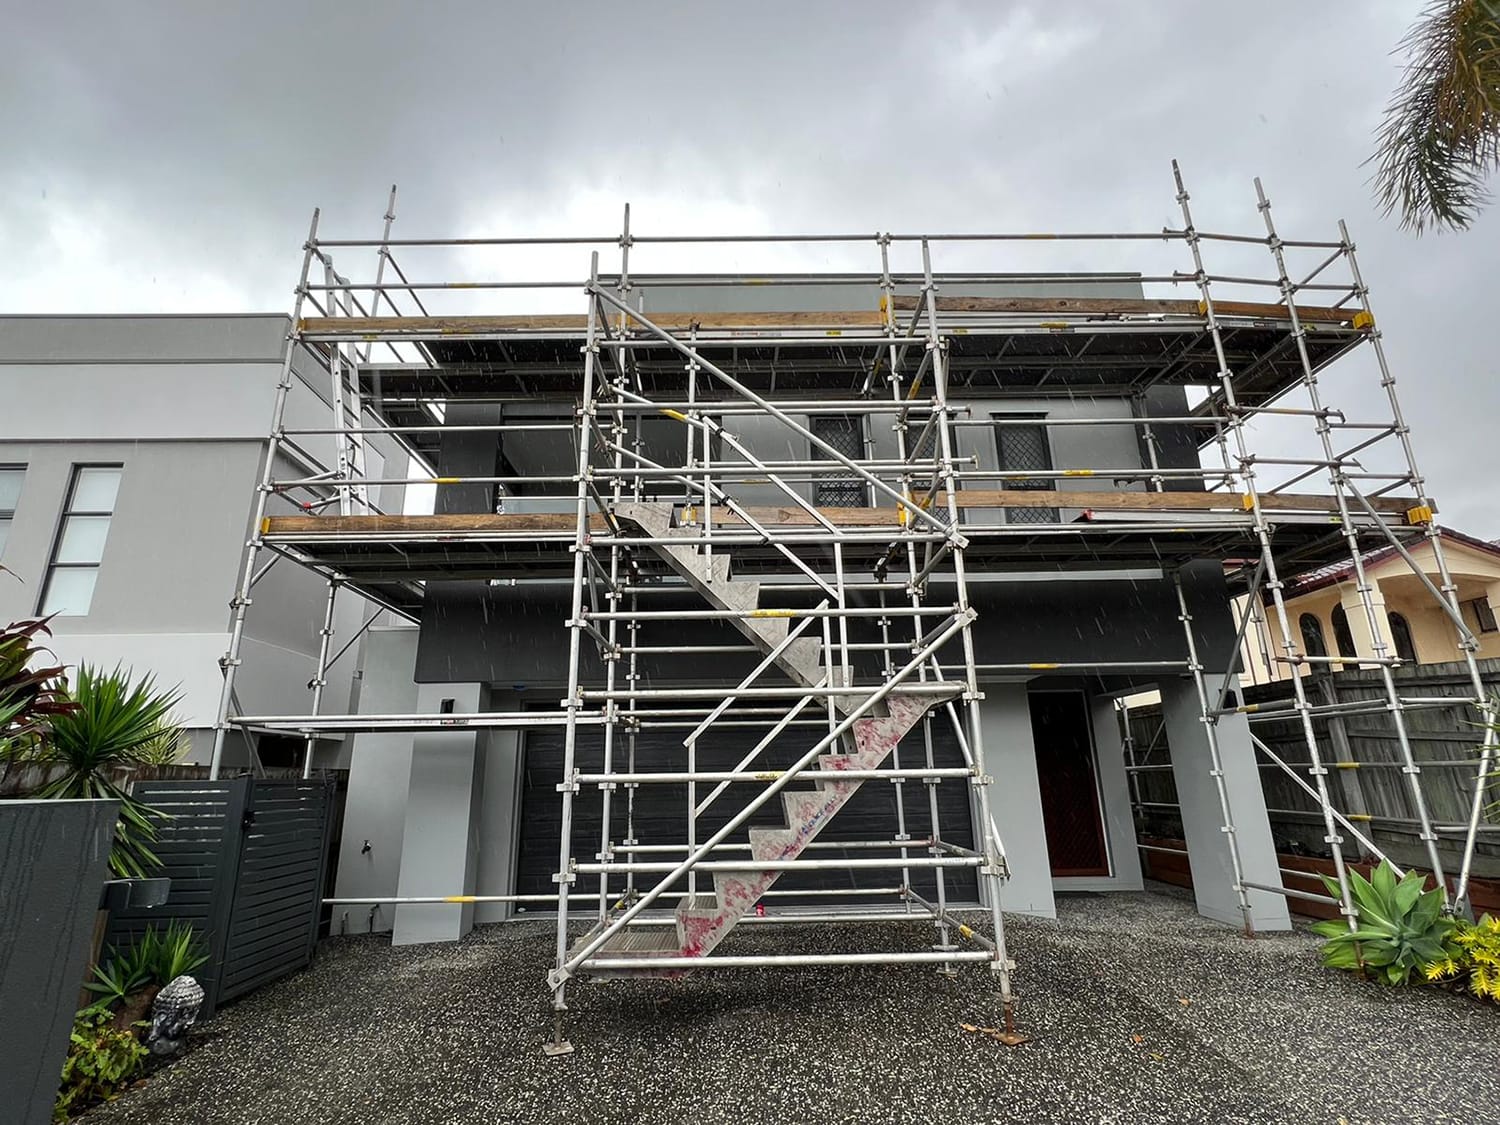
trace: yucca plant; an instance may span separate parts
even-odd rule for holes
[[[1427,967],[1444,959],[1449,955],[1449,938],[1457,923],[1443,913],[1443,893],[1437,888],[1424,892],[1425,875],[1410,870],[1398,881],[1391,865],[1383,860],[1368,880],[1352,869],[1348,873],[1351,894],[1357,911],[1357,928],[1351,931],[1342,919],[1316,923],[1311,929],[1327,939],[1320,948],[1324,966],[1346,970],[1365,970],[1390,984],[1408,984],[1413,972],[1425,973]],[[1341,898],[1338,883],[1326,875],[1322,877],[1331,897]]]
[[[130,674],[118,667],[107,673],[87,664],[80,666],[75,682],[65,689],[65,698],[76,706],[54,717],[37,759],[40,763],[60,768],[60,774],[40,788],[36,795],[49,798],[108,799],[120,801],[121,809],[110,857],[110,866],[116,877],[141,877],[161,863],[149,846],[156,839],[156,824],[162,815],[128,793],[112,776],[123,767],[139,764],[141,749],[157,738],[181,696],[176,690],[159,691],[150,675],[132,683]]]

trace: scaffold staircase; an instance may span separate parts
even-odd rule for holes
[[[796,860],[862,787],[865,778],[839,778],[841,772],[878,770],[900,742],[944,696],[892,691],[868,714],[855,719],[843,741],[845,752],[822,753],[803,776],[814,788],[781,791],[785,827],[749,827],[750,862],[783,864]],[[792,611],[760,607],[761,583],[733,578],[729,553],[706,554],[698,544],[699,529],[675,524],[673,504],[631,503],[618,506],[616,516],[642,530],[657,555],[715,608],[746,615],[731,618],[739,630],[795,682],[809,688],[827,685],[829,675],[818,639],[790,636]],[[641,968],[596,975],[623,976],[681,976],[681,970],[653,970],[648,963],[654,958],[705,957],[726,937],[780,877],[784,868],[768,870],[713,871],[713,893],[685,895],[675,913],[675,926],[636,930],[622,928],[597,948],[599,958],[640,960]],[[831,698],[835,713],[844,718],[858,706],[859,691]],[[582,949],[600,931],[597,927],[573,945]],[[682,546],[664,541],[681,538]]]

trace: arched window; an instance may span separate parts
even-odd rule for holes
[[[1331,619],[1337,651],[1340,657],[1353,660],[1357,654],[1346,611],[1342,605],[1336,605],[1332,611]]]
[[[1403,661],[1415,664],[1417,659],[1412,633],[1407,619],[1401,613],[1389,612],[1388,619],[1396,655]]]
[[[1327,656],[1327,650],[1322,627],[1318,618],[1310,613],[1303,613],[1299,619],[1299,627],[1301,632],[1304,654],[1309,656],[1322,657]]]

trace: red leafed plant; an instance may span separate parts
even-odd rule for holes
[[[49,617],[14,622],[0,629],[0,785],[13,768],[30,761],[49,728],[51,717],[73,712],[78,706],[64,696],[63,667],[50,664],[51,653],[39,642],[50,635]]]

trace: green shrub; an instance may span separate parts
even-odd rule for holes
[[[101,997],[96,1007],[107,1009],[121,1003],[150,984],[150,976],[138,957],[128,954],[123,958],[112,950],[109,962],[96,965],[93,979],[84,986]]]
[[[1413,972],[1427,973],[1429,967],[1449,957],[1449,940],[1457,923],[1443,914],[1443,895],[1439,889],[1424,891],[1425,875],[1410,871],[1398,882],[1390,865],[1383,861],[1368,880],[1352,869],[1348,873],[1352,898],[1357,911],[1357,926],[1352,932],[1343,920],[1320,921],[1311,928],[1327,939],[1320,948],[1324,966],[1346,970],[1368,970],[1389,984],[1408,984]],[[1332,878],[1322,877],[1332,898],[1340,898],[1339,886]]]
[[[117,947],[110,947],[108,960],[95,967],[94,979],[85,986],[102,997],[100,1004],[111,1008],[150,986],[164,986],[179,975],[192,973],[208,961],[207,950],[192,925],[183,919],[173,919],[162,933],[152,924],[133,943],[122,951]]]
[[[207,950],[191,924],[182,919],[173,919],[162,934],[158,935],[154,926],[147,930],[140,943],[144,948],[144,966],[152,982],[163,987],[178,976],[192,973],[209,961]]]
[[[1500,1002],[1500,920],[1487,914],[1474,923],[1460,922],[1450,936],[1448,956],[1426,968],[1428,980],[1457,982],[1464,979],[1468,990],[1478,997]]]
[[[59,1093],[53,1112],[54,1121],[61,1122],[97,1103],[113,1099],[140,1069],[148,1052],[132,1030],[119,1030],[113,1027],[110,1012],[96,1005],[77,1013],[71,1034],[68,1054],[62,1072]]]

